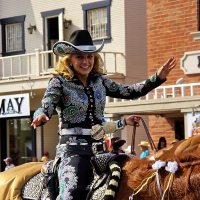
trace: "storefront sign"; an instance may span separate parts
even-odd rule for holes
[[[0,118],[14,117],[29,116],[30,114],[30,102],[29,95],[28,93],[26,94],[20,94],[12,95],[0,96]]]

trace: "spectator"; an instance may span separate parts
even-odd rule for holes
[[[122,139],[119,137],[113,137],[111,140],[111,144],[109,150],[110,151],[114,150],[113,149],[113,143],[116,141]],[[119,151],[121,153],[125,153],[121,148],[120,146]]]
[[[44,163],[48,162],[48,157],[44,156],[43,156],[40,161],[42,162],[46,162]]]
[[[166,147],[167,145],[167,143],[165,137],[160,137],[157,148],[157,150],[159,150]]]
[[[6,164],[5,171],[11,168],[15,167],[15,165],[13,163],[12,158],[8,157],[2,161],[6,162],[4,163]]]
[[[140,158],[144,158],[150,154],[149,149],[149,142],[145,141],[141,141],[140,144],[137,145],[140,146],[140,150],[143,152],[140,154]]]
[[[32,157],[32,162],[38,162],[38,161],[37,157]]]
[[[111,142],[110,137],[107,136],[107,134],[105,134],[104,137],[108,150],[109,149],[111,145]]]
[[[45,155],[48,159],[49,160],[50,159],[50,155],[48,151],[47,151],[45,152],[44,153],[44,157]]]

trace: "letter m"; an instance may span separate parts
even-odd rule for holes
[[[2,99],[0,103],[1,107],[0,108],[0,114],[4,114],[5,112],[5,99]]]

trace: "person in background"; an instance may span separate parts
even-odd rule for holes
[[[157,148],[157,150],[159,150],[166,147],[167,145],[166,138],[164,137],[160,137],[159,140]]]
[[[108,149],[109,149],[111,144],[111,140],[109,136],[106,134],[104,135],[104,139],[106,143]]]
[[[140,149],[142,152],[140,155],[141,160],[143,158],[144,158],[150,154],[149,147],[149,145],[150,147],[149,142],[145,141],[141,141],[140,144],[137,145],[140,146]]]
[[[111,143],[110,148],[107,149],[111,152],[112,152],[113,148],[113,143],[116,141],[122,139],[119,137],[114,137],[111,139]],[[120,146],[119,151],[121,153],[125,153]]]
[[[58,41],[53,46],[53,53],[61,58],[56,67],[52,77],[49,82],[40,106],[35,112],[31,126],[35,128],[48,122],[56,109],[59,119],[62,124],[60,133],[61,135],[59,145],[67,144],[65,157],[60,164],[59,173],[59,185],[61,186],[57,200],[64,199],[82,200],[86,198],[86,193],[85,189],[88,184],[86,180],[93,175],[91,163],[91,157],[99,153],[106,153],[104,137],[105,132],[101,126],[103,122],[103,118],[106,100],[106,96],[123,99],[137,99],[159,86],[166,81],[166,78],[170,72],[176,65],[176,60],[172,57],[165,63],[149,78],[139,83],[128,85],[118,83],[104,75],[105,74],[103,61],[99,53],[104,47],[104,40],[98,49],[93,44],[92,38],[88,30],[76,30],[71,35],[68,41]],[[126,118],[121,118],[117,124],[117,129],[121,129],[128,125]],[[66,178],[68,173],[72,175],[70,178]]]
[[[5,171],[14,167],[16,166],[13,164],[12,158],[8,157],[2,161],[6,162],[4,163],[6,164]]]
[[[38,162],[38,161],[37,157],[32,157],[32,162]]]
[[[43,156],[40,161],[41,162],[45,162],[45,163],[49,161],[48,158],[49,157]]]
[[[45,153],[44,151],[44,156],[46,156],[49,162],[50,158],[50,155],[48,151],[46,151]]]

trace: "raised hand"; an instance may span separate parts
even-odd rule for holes
[[[176,59],[174,57],[170,57],[172,58],[168,59],[168,61],[158,70],[157,75],[160,79],[165,79],[173,68],[176,66]]]
[[[40,115],[38,115],[33,121],[31,125],[32,127],[33,125],[34,129],[38,126],[41,125],[42,122],[44,122],[44,123],[48,121],[49,121],[49,119],[46,115],[42,114]]]

